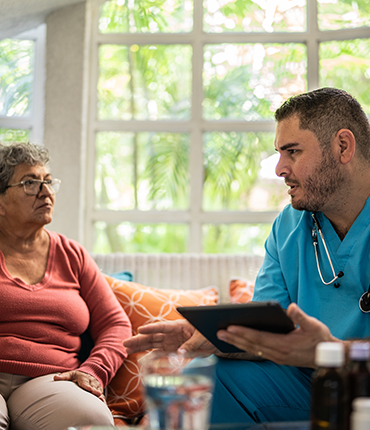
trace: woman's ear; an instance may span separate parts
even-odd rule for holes
[[[349,163],[352,159],[355,153],[356,141],[354,136],[352,132],[348,129],[340,129],[337,133],[334,139],[334,146],[335,144],[334,151],[338,155],[340,163],[345,164]]]
[[[5,216],[6,214],[5,207],[3,203],[3,196],[5,195],[1,194],[0,197],[0,216]]]

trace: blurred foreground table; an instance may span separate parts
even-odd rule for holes
[[[254,424],[236,423],[211,425],[209,429],[203,429],[206,430],[310,430],[310,424],[309,420],[304,422],[282,422],[272,423]],[[114,429],[119,430],[150,430],[149,426],[136,426],[126,427],[122,426],[118,427],[113,427],[86,426],[82,427],[71,427],[67,430],[110,430]],[[196,430],[202,430],[201,428]]]

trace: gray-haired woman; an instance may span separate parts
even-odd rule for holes
[[[70,426],[93,425],[113,426],[113,418],[104,400],[103,390],[119,367],[126,355],[121,341],[131,335],[130,323],[99,270],[85,249],[76,242],[44,228],[52,219],[55,197],[61,182],[53,178],[47,166],[49,159],[47,150],[43,147],[30,144],[12,144],[8,146],[0,144],[0,283],[1,287],[0,314],[0,429],[25,430],[62,430]],[[88,328],[96,344],[85,362],[79,363],[78,354],[81,345],[80,336]]]

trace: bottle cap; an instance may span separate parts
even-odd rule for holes
[[[359,398],[355,398],[352,403],[353,410],[358,411],[365,412],[365,411],[369,412],[370,410],[370,397],[357,397]]]
[[[316,347],[315,362],[317,366],[332,367],[340,367],[344,365],[345,361],[345,356],[344,345],[339,342],[320,342]]]
[[[370,359],[370,343],[366,342],[355,342],[351,344],[350,349],[349,355],[350,359],[355,360],[361,360],[366,361]]]

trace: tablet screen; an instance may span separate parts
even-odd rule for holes
[[[217,338],[216,334],[218,330],[225,329],[230,325],[239,325],[270,332],[279,333],[287,333],[295,328],[293,323],[278,302],[255,302],[244,304],[234,304],[210,306],[188,307],[178,307],[177,310],[183,316],[201,333],[215,346],[222,352],[228,353],[235,352],[242,352],[239,348],[222,341]]]

